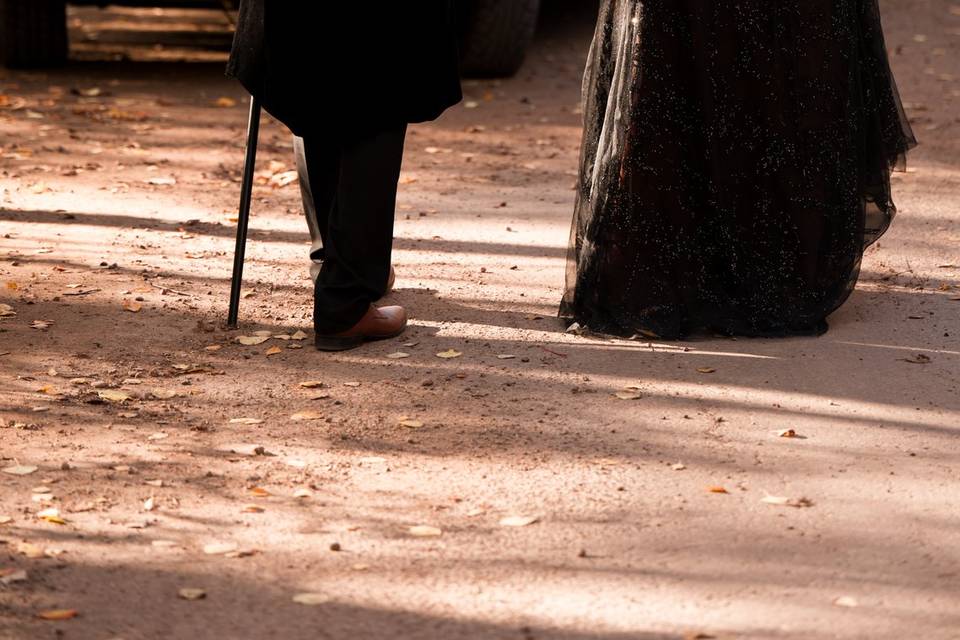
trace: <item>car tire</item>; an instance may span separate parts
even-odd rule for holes
[[[8,67],[31,68],[57,66],[65,63],[68,55],[68,45],[66,0],[0,0],[0,62]]]
[[[500,77],[514,75],[521,67],[536,30],[541,0],[461,0],[461,68],[465,75],[476,77]]]

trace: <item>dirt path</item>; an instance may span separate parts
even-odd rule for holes
[[[272,121],[264,133],[240,332],[224,331],[245,111],[242,93],[222,75],[223,20],[168,12],[152,22],[168,47],[145,46],[129,29],[143,12],[76,13],[77,64],[54,74],[0,72],[0,300],[16,313],[0,320],[0,467],[38,467],[27,475],[0,474],[0,639],[321,638],[647,640],[694,638],[960,638],[960,529],[958,439],[960,435],[960,5],[944,0],[886,1],[888,37],[905,100],[923,144],[895,183],[902,213],[890,234],[867,256],[861,285],[822,339],[698,341],[676,345],[568,336],[553,318],[561,287],[579,141],[578,84],[590,26],[548,23],[527,68],[515,80],[469,84],[467,103],[410,135],[397,226],[397,300],[411,310],[414,326],[404,338],[342,355],[320,355],[295,333],[310,328],[307,245],[296,183],[283,186],[292,167],[290,138]],[[205,32],[209,62],[178,63],[191,29]],[[76,609],[75,619],[48,622],[34,615],[53,609]],[[271,337],[251,347],[236,341],[257,332]],[[178,597],[183,588],[205,590],[202,601]],[[313,606],[292,601],[302,593],[315,594]],[[135,61],[96,61],[119,52]]]

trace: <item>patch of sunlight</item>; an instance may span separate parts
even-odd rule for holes
[[[614,338],[593,338],[564,333],[558,326],[558,330],[515,329],[524,336],[521,341],[513,340],[514,348],[523,348],[529,343],[533,345],[568,345],[574,347],[599,347],[607,351],[643,351],[649,353],[668,353],[687,356],[706,355],[724,357],[769,360],[779,360],[777,356],[693,348],[689,346],[651,342],[646,339],[642,341]],[[439,338],[502,340],[503,327],[496,325],[485,325],[464,322],[432,321],[417,319],[411,325],[437,330],[435,336]]]
[[[900,422],[914,426],[960,431],[960,411],[918,409],[912,405],[906,406],[900,404],[857,399],[840,395],[843,404],[833,403],[838,397],[776,388],[767,389],[721,381],[711,384],[698,379],[694,382],[669,377],[672,373],[664,370],[660,376],[649,371],[636,376],[608,375],[595,372],[590,373],[591,385],[614,391],[623,387],[625,381],[643,384],[643,393],[652,398],[696,400],[737,406],[745,410],[765,410],[775,405],[779,410],[806,413],[814,411],[820,416],[846,420],[851,418],[860,422],[873,420],[880,423]],[[490,351],[479,357],[467,348],[463,349],[463,356],[450,363],[440,362],[432,352],[414,350],[414,357],[390,364],[405,369],[455,373],[489,374],[493,365],[498,367],[498,375],[526,382],[538,380],[547,385],[556,384],[557,370],[529,367],[513,371],[500,369],[504,364],[496,358],[497,352],[536,356],[563,353],[558,351],[530,352],[517,350],[515,345],[505,345],[498,351]],[[384,365],[383,356],[346,355],[339,358],[340,362],[368,365]],[[766,356],[701,351],[699,355],[777,359]],[[525,332],[521,330],[519,334],[553,335],[534,331]],[[698,355],[694,352],[682,352],[682,355]]]
[[[923,352],[941,355],[949,355],[960,356],[960,351],[956,351],[941,349],[936,349],[920,347],[914,347],[895,345],[891,345],[845,341],[838,341],[837,344],[852,346],[912,352]]]

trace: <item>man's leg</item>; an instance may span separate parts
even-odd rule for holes
[[[340,137],[339,178],[326,229],[323,262],[315,287],[314,324],[318,335],[332,335],[352,330],[370,310],[370,305],[384,295],[390,271],[397,186],[401,167],[406,126],[402,125],[391,129],[360,135]],[[313,173],[312,147],[323,142],[306,139],[305,150],[311,175]],[[315,188],[318,182],[312,175],[309,184]]]
[[[318,277],[325,254],[325,238],[329,216],[335,198],[337,185],[339,178],[339,160],[340,154],[339,143],[331,141],[317,140],[311,145],[311,154],[308,160],[304,139],[294,135],[294,150],[304,211],[312,243],[310,255],[311,263],[311,279],[315,283]]]

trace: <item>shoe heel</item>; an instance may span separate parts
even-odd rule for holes
[[[340,337],[324,336],[315,336],[315,346],[318,351],[335,352],[344,351],[356,348],[362,345],[366,341],[363,336]]]

